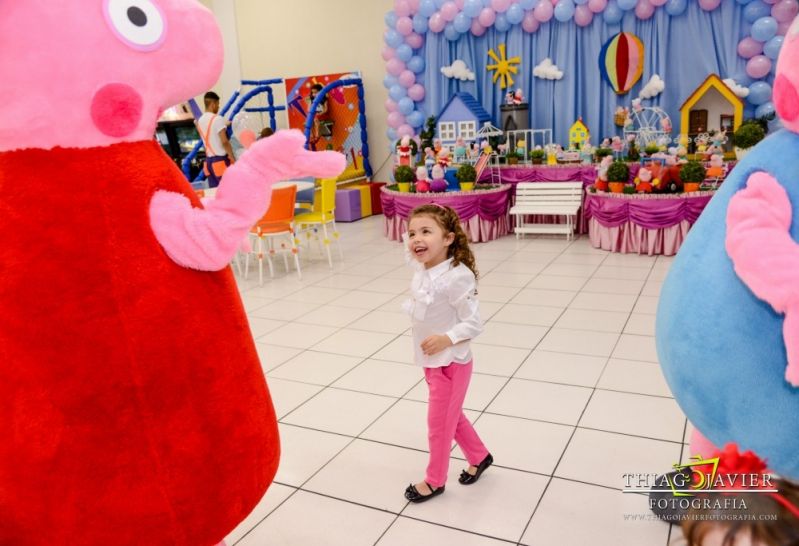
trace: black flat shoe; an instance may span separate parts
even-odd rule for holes
[[[459,479],[459,483],[466,485],[472,484],[476,482],[484,471],[493,464],[493,456],[489,453],[481,463],[477,467],[477,469],[474,475],[465,470],[461,472]]]
[[[418,503],[424,502],[443,493],[445,489],[445,485],[438,488],[434,488],[425,482],[432,492],[432,493],[423,496],[412,483],[405,491],[405,498],[411,502]]]

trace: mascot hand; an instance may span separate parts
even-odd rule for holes
[[[727,222],[726,251],[732,260],[736,274],[756,296],[770,304],[777,312],[785,314],[783,333],[787,351],[788,365],[785,378],[794,386],[799,386],[799,285],[796,280],[799,269],[799,245],[792,239],[789,231],[792,217],[792,207],[785,190],[773,177],[762,171],[750,176],[746,187],[733,196],[728,207]]]

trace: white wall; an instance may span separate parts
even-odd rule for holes
[[[364,83],[371,162],[375,180],[388,180],[389,165],[383,165],[389,159],[388,144],[386,136],[387,123],[384,103],[388,93],[382,84],[385,68],[380,54],[383,43],[384,14],[393,8],[393,0],[305,0],[301,2],[290,2],[283,0],[200,0],[214,10],[223,32],[226,50],[224,72],[215,89],[221,92],[224,101],[237,86],[240,79],[285,78],[354,71],[361,71]],[[285,90],[275,88],[275,99],[285,102]],[[238,45],[236,55],[230,50],[236,41]]]

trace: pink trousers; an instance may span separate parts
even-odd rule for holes
[[[430,457],[425,480],[431,486],[437,488],[446,484],[452,440],[456,441],[470,465],[477,466],[489,453],[462,410],[463,405],[472,372],[473,365],[471,361],[466,364],[453,363],[445,367],[433,368],[425,368],[425,377],[429,388],[428,411],[428,433]]]

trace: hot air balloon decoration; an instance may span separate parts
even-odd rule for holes
[[[617,94],[622,95],[628,92],[642,76],[644,59],[644,45],[638,37],[631,33],[623,32],[615,35],[604,44],[599,56],[599,65],[602,76],[613,88]]]

